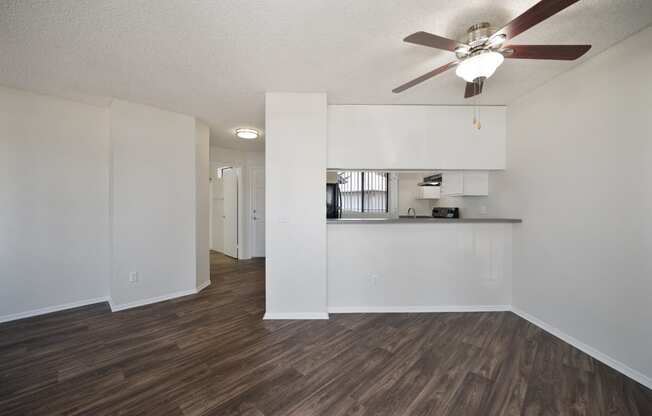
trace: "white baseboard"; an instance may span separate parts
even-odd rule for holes
[[[90,299],[59,305],[2,316],[0,318],[0,323],[46,314],[102,302],[108,302],[112,312],[123,310],[146,305],[198,293],[210,285],[210,280],[201,284],[195,289],[168,294],[157,297],[116,305],[110,297],[103,297]]]
[[[115,312],[138,307],[173,299],[176,298],[195,294],[198,292],[197,288],[171,293],[151,298],[139,300],[131,302],[120,304],[115,304],[112,299],[109,299],[109,304],[111,308],[112,312]]]
[[[117,305],[113,303],[112,299],[108,299],[112,312],[114,312],[129,309],[172,299],[185,296],[196,294],[200,292],[211,284],[210,280],[199,285],[194,289],[183,291],[176,292],[160,296],[136,301]]]
[[[589,355],[595,359],[636,381],[648,388],[652,389],[652,378],[645,375],[621,362],[582,342],[551,325],[517,308],[512,307],[512,312],[542,329],[554,336],[562,340]]]
[[[328,307],[328,312],[336,314],[339,313],[413,313],[468,312],[482,312],[505,311],[511,311],[510,305],[470,305],[464,306],[448,305],[442,306],[372,306]]]
[[[98,298],[88,299],[85,300],[59,305],[22,312],[3,316],[0,317],[0,323],[46,314],[79,307],[108,301],[108,297],[102,297]]]
[[[209,280],[197,286],[195,294],[200,292],[204,289],[211,285],[211,281]]]
[[[263,319],[266,320],[325,320],[329,319],[328,313],[275,313],[265,312]]]

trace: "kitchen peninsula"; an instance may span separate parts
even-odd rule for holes
[[[489,173],[485,171],[374,171],[332,170],[327,173],[327,224],[327,271],[329,312],[412,312],[505,310],[511,301],[511,262],[512,228],[520,219],[492,217],[487,216],[489,188]],[[483,215],[473,215],[475,211],[483,211]]]
[[[329,224],[413,224],[418,223],[423,224],[438,223],[442,224],[461,223],[521,223],[522,219],[502,218],[435,218],[422,216],[418,217],[411,217],[404,216],[397,218],[348,218],[330,219],[326,222]]]
[[[328,311],[335,313],[358,312],[407,312],[486,311],[506,310],[511,302],[512,227],[521,223],[520,219],[489,216],[489,172],[480,170],[420,170],[414,171],[366,170],[328,170],[327,175],[327,263]]]
[[[426,312],[507,310],[511,300],[512,262],[512,228],[520,223],[519,219],[478,218],[443,219],[439,218],[391,218],[387,219],[340,219],[327,221],[327,250],[328,310],[333,313],[360,312]]]

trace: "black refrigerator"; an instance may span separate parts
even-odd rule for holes
[[[327,219],[335,219],[341,217],[341,197],[339,188],[339,184],[335,183],[326,183],[326,203]]]

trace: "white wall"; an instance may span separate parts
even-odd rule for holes
[[[263,152],[245,151],[214,146],[210,146],[210,158],[211,162],[217,162],[238,164],[236,166],[248,166],[263,167],[265,163],[265,153]]]
[[[0,312],[0,322],[111,299],[113,308],[120,309],[193,292],[209,281],[208,236],[208,187],[209,129],[191,117],[122,101],[114,101],[109,108],[101,107],[0,87],[0,190]],[[139,281],[133,285],[127,281],[130,271],[139,272]]]
[[[422,172],[398,172],[398,209],[399,215],[407,215],[408,208],[414,208],[417,215],[431,215],[431,206],[436,202],[433,200],[418,199],[419,192],[418,183],[422,182],[424,177],[433,173],[430,171],[424,171]]]
[[[511,240],[512,224],[351,224],[328,224],[328,308],[330,312],[420,312],[449,310],[506,310],[511,302]]]
[[[196,143],[194,118],[141,105],[116,100],[111,105],[112,179],[112,272],[110,289],[113,306],[119,308],[152,299],[193,292],[196,286],[195,187],[195,157]],[[140,275],[138,284],[131,284],[128,278],[131,271],[137,271]]]
[[[210,283],[210,257],[209,253],[210,215],[209,179],[210,171],[210,131],[207,125],[199,121],[195,121],[195,167],[196,171],[195,182],[195,202],[196,216],[195,220],[196,256],[196,284],[198,288],[202,288]]]
[[[51,97],[4,88],[0,89],[0,321],[95,301],[108,296],[109,229],[108,215],[109,203],[109,152],[108,115],[106,109]]]
[[[325,204],[327,120],[326,94],[276,93],[266,93],[266,148],[265,152],[266,206],[266,318],[310,318],[327,316],[326,295],[326,208]]]
[[[210,146],[210,153],[211,201],[211,223],[210,227],[211,233],[210,239],[212,248],[218,251],[222,250],[221,245],[222,241],[223,231],[218,225],[212,222],[213,216],[213,210],[220,209],[219,205],[222,194],[222,185],[221,180],[217,178],[216,173],[217,168],[229,166],[241,167],[241,192],[239,192],[239,203],[241,207],[241,226],[239,230],[239,239],[242,243],[239,249],[239,258],[244,259],[251,258],[252,253],[251,228],[251,208],[250,181],[250,169],[253,167],[264,167],[265,163],[265,156],[264,152],[254,152],[223,148],[215,146]]]
[[[482,107],[480,111],[483,125],[479,131],[472,126],[473,107],[455,106],[441,106],[329,105],[328,110],[328,167],[335,169],[405,169],[409,170],[424,169],[505,169],[505,107]]]
[[[652,28],[648,28],[536,90],[508,107],[508,170],[493,177],[492,191],[494,207],[507,216],[522,217],[524,221],[514,232],[514,305],[527,313],[608,357],[623,364],[619,369],[652,387],[652,191],[652,79],[649,72],[652,67]]]

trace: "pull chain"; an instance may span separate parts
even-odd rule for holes
[[[476,129],[480,130],[481,128],[480,113],[480,109],[478,105],[476,100],[476,121],[475,125]]]
[[[474,81],[473,83],[474,93],[473,124],[475,128],[479,130],[481,129],[480,114],[480,110],[478,104],[478,98],[480,87],[480,86],[479,82]]]

